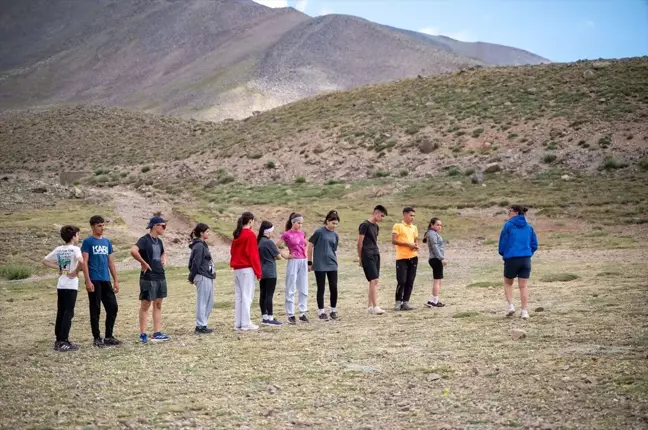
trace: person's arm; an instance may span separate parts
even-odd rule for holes
[[[251,259],[252,267],[257,279],[261,279],[262,273],[262,268],[256,239],[252,233],[249,237],[246,248],[247,248],[247,252]]]
[[[89,253],[83,250],[82,254],[83,270],[85,282],[86,290],[89,292],[94,292],[94,287],[90,279],[89,270]]]
[[[275,260],[280,260],[283,258],[279,250],[274,242],[270,241],[270,242],[272,245],[272,254]]]
[[[42,261],[43,265],[45,265],[45,266],[53,269],[60,270],[58,263],[56,259],[56,253],[57,252],[53,251],[45,257]]]
[[[532,226],[531,229],[531,234],[532,232],[531,239],[531,247],[532,253],[535,253],[537,250],[539,245],[538,244],[537,236]]]
[[[276,243],[276,245],[278,248],[279,250],[285,243],[285,242],[281,237]],[[292,256],[289,250],[288,251],[288,255],[284,255],[284,253],[280,251],[280,256],[285,259],[292,259]]]
[[[78,254],[75,255],[77,263],[75,269],[71,271],[67,274],[68,278],[73,279],[78,277],[79,272],[83,272],[84,265],[83,264],[83,256],[80,250],[78,250]]]
[[[307,243],[307,251],[308,271],[312,271],[313,260],[314,246],[318,242],[320,234],[318,230],[317,229],[309,239]]]
[[[499,241],[498,249],[499,255],[504,256],[504,254],[506,250],[506,242],[508,233],[507,229],[505,224],[501,231]]]
[[[191,264],[188,279],[190,283],[193,283],[195,276],[196,276],[204,258],[204,246],[198,245],[193,246],[190,258]]]
[[[167,255],[164,246],[163,242],[160,239],[161,251],[161,264],[165,267],[167,263]]]
[[[108,258],[109,270],[113,280],[113,284],[112,285],[114,294],[119,292],[119,280],[117,275],[117,271],[113,252],[112,243],[109,243],[109,253]]]
[[[362,249],[363,243],[365,236],[364,234],[359,234],[357,244],[357,252],[359,264],[362,268]]]
[[[409,248],[413,250],[416,249],[417,244],[398,240],[399,232],[400,234],[400,229],[398,228],[398,224],[395,224],[392,233],[392,244],[397,246],[401,246]]]
[[[140,263],[142,272],[146,274],[146,271],[150,271],[151,269],[150,265],[141,257],[140,250],[139,246],[136,244],[131,248],[130,253],[133,258]],[[138,244],[140,243],[138,240]]]

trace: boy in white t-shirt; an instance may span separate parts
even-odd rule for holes
[[[55,328],[56,339],[53,350],[61,352],[75,351],[79,348],[68,341],[78,290],[78,274],[82,271],[83,261],[81,250],[77,245],[80,239],[78,227],[67,225],[61,228],[60,234],[65,244],[57,247],[42,260],[45,266],[58,270],[60,275],[57,288],[58,298],[58,307]]]

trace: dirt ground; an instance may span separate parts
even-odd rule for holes
[[[366,281],[350,255],[343,253],[340,264],[339,322],[316,321],[315,286],[311,278],[309,305],[311,323],[262,329],[241,335],[233,331],[233,275],[220,263],[216,281],[216,304],[209,323],[217,331],[212,335],[194,335],[195,288],[186,281],[186,271],[181,268],[169,270],[169,296],[164,303],[163,328],[173,339],[166,344],[137,344],[137,273],[123,271],[116,334],[124,343],[118,348],[98,350],[91,346],[87,297],[81,285],[71,337],[81,348],[79,352],[63,354],[52,351],[56,297],[55,280],[0,284],[0,428],[250,428],[387,428],[494,429],[510,427],[548,429],[639,429],[648,426],[648,323],[645,310],[648,294],[646,249],[571,249],[556,247],[539,252],[534,259],[528,321],[504,317],[505,303],[500,282],[502,266],[493,246],[455,240],[448,248],[448,264],[441,299],[449,305],[442,309],[423,308],[431,289],[431,272],[422,261],[412,300],[417,309],[408,313],[392,311],[395,276],[392,251],[385,252],[380,296],[386,315],[369,317],[366,312]],[[280,262],[274,314],[285,321],[283,285],[285,262]],[[569,282],[541,282],[546,275],[571,272],[579,278]],[[513,329],[523,329],[527,337],[515,341],[510,334]],[[260,319],[257,290],[252,310],[255,321]],[[476,282],[493,282],[493,287],[468,287]]]

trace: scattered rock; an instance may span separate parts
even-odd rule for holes
[[[503,104],[506,106],[510,106],[513,104],[509,101],[508,101]]]
[[[602,102],[606,102],[606,98],[600,98],[599,101]]]
[[[571,180],[571,177],[569,175],[565,174],[566,175],[561,176],[561,179],[565,181],[567,181]]]
[[[344,188],[346,189],[350,189],[351,187],[351,185],[350,184],[346,184]]]
[[[609,66],[611,63],[607,61],[596,61],[592,63],[592,68],[596,70],[602,69]]]
[[[562,370],[566,371],[570,369],[570,366],[568,365],[566,365],[562,367],[561,370]]]
[[[493,173],[500,172],[502,169],[499,163],[489,163],[484,170],[484,173]]]
[[[425,105],[427,107],[431,107],[435,105],[435,102],[429,101],[431,102],[426,102]]]
[[[37,187],[30,190],[34,193],[46,193],[47,191],[48,190],[44,187]]]
[[[346,365],[344,370],[346,371],[359,372],[368,373],[372,373],[379,372],[379,369],[373,366],[368,365],[352,364],[352,363]]]
[[[12,298],[8,298],[10,299],[5,300],[10,303],[14,302],[14,299]]]
[[[293,193],[294,192],[290,189],[286,189],[285,192],[288,195],[292,195]]]
[[[543,312],[545,311],[544,307],[538,307],[533,311],[536,312]]]
[[[430,381],[434,381],[441,380],[442,378],[442,376],[438,374],[434,373],[432,373],[427,375],[427,380]]]
[[[449,188],[457,189],[461,189],[462,187],[462,182],[460,181],[457,181],[447,184],[451,187]]]
[[[519,340],[523,339],[527,337],[527,332],[521,329],[512,329],[510,333],[512,339],[515,340]]]
[[[534,87],[527,89],[527,93],[531,94],[535,94],[537,93],[537,89]]]
[[[484,174],[480,171],[475,171],[471,177],[471,183],[474,184],[483,184],[484,180]]]
[[[85,192],[80,188],[75,186],[72,191],[71,193],[71,197],[77,199],[83,199],[85,196]]]
[[[0,179],[3,181],[9,181],[9,177],[7,176],[5,176]]]
[[[587,79],[592,78],[595,76],[595,72],[593,70],[589,69],[583,72],[583,77]]]

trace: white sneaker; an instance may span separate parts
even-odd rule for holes
[[[509,304],[508,309],[506,316],[513,316],[515,313],[515,308],[513,304]]]
[[[527,310],[522,310],[520,316],[521,318],[525,320],[529,318],[529,315]]]
[[[241,328],[240,330],[245,331],[249,331],[258,330],[259,328],[259,326],[254,324],[250,324],[250,325],[242,327]]]
[[[383,309],[378,306],[377,306],[373,308],[373,314],[380,315],[385,313],[385,311]]]
[[[369,314],[373,314],[374,312],[373,313],[374,308],[372,307],[367,307],[369,308],[367,310]]]

